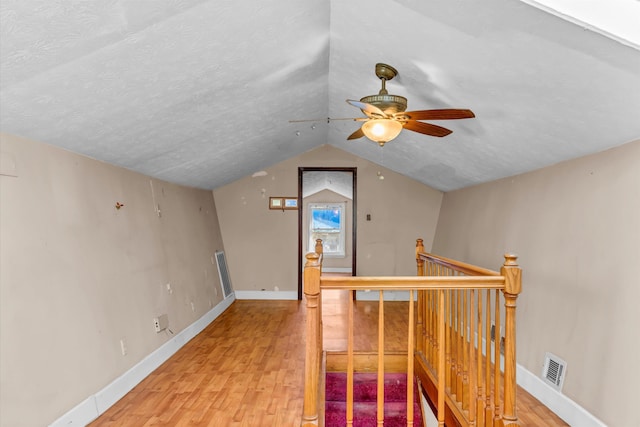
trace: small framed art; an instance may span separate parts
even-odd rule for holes
[[[295,197],[269,197],[269,209],[276,210],[294,210],[298,209],[298,199]]]
[[[298,199],[296,198],[284,198],[284,208],[287,209],[297,209],[298,207]]]
[[[270,197],[269,200],[269,209],[275,209],[279,210],[283,209],[284,205],[284,201],[282,197]]]

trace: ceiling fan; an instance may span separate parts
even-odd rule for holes
[[[398,136],[401,131],[405,129],[431,136],[443,137],[453,132],[441,126],[423,122],[423,120],[443,120],[472,118],[476,115],[469,109],[438,109],[411,111],[407,112],[407,99],[401,96],[389,94],[386,88],[386,82],[393,79],[398,73],[396,69],[387,64],[379,63],[375,66],[375,73],[382,83],[381,89],[377,95],[365,96],[358,101],[354,100],[346,100],[349,104],[360,109],[368,117],[352,119],[364,122],[361,127],[350,135],[347,140],[357,139],[364,136],[382,146]]]

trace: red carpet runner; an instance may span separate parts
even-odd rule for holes
[[[377,419],[377,373],[355,373],[354,378],[354,408],[353,423],[354,427],[376,427]],[[406,406],[407,380],[405,374],[385,374],[385,381],[384,404],[385,408],[384,427],[407,427]],[[346,418],[346,373],[327,373],[326,386],[325,427],[344,427]],[[418,389],[414,381],[414,427],[422,427],[422,422]]]

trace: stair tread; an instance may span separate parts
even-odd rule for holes
[[[354,373],[354,401],[377,401],[377,374],[365,373]],[[407,389],[406,378],[406,374],[385,374],[384,386],[385,390],[385,401],[406,401],[406,393]],[[326,401],[346,401],[346,373],[341,373],[329,372],[326,377]],[[414,385],[414,394],[417,389]]]
[[[354,402],[353,423],[354,427],[375,427],[377,424],[377,402]],[[385,402],[384,411],[384,423],[385,427],[407,426],[406,402]],[[346,402],[337,402],[326,402],[325,419],[325,427],[343,427],[346,419]],[[415,402],[414,407],[414,426],[421,426],[421,414],[419,405]]]
[[[354,427],[375,427],[377,423],[377,373],[354,373]],[[384,380],[385,386],[385,399],[384,403],[385,427],[407,426],[406,406],[407,378],[406,374],[385,374]],[[336,372],[329,372],[326,376],[326,386],[325,427],[343,427],[346,419],[346,373]],[[419,392],[414,379],[414,426],[422,426],[421,410],[419,402]]]

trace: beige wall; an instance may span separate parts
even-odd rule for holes
[[[268,209],[268,196],[298,196],[298,167],[357,167],[357,225],[358,229],[357,264],[357,275],[415,275],[414,249],[416,237],[424,237],[426,247],[431,248],[443,193],[415,181],[328,145],[316,149],[267,168],[267,176],[253,178],[249,176],[214,190],[215,199],[234,289],[252,291],[264,289],[272,292],[276,286],[280,290],[297,291],[297,271],[296,264],[298,243],[297,211],[273,211]],[[376,174],[379,169],[386,178],[380,181]],[[366,214],[371,214],[373,220],[365,221]]]
[[[46,426],[90,395],[101,389],[170,339],[169,333],[155,333],[151,319],[163,313],[168,313],[171,330],[176,334],[205,314],[222,299],[216,266],[212,264],[211,257],[222,245],[212,193],[152,180],[156,203],[160,205],[161,217],[156,215],[149,178],[49,146],[1,134],[2,172],[0,179],[0,298],[1,426]],[[121,354],[120,339],[126,340],[127,356]],[[114,208],[116,201],[125,204],[119,211]],[[167,290],[166,283],[171,283],[172,293]]]
[[[637,389],[640,379],[638,356],[640,352],[640,196],[640,140],[618,148],[530,173],[445,194],[434,244],[434,252],[498,270],[503,252],[512,251],[519,254],[523,273],[523,292],[518,300],[517,361],[538,376],[542,369],[545,351],[549,351],[564,359],[568,364],[563,393],[610,426],[630,427],[640,425]]]

